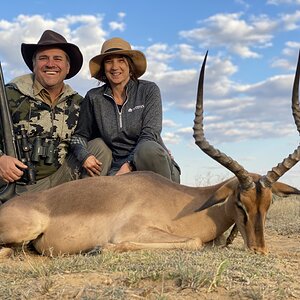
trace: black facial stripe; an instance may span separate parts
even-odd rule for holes
[[[240,197],[240,192],[238,195],[236,204],[239,209],[243,212],[244,218],[243,223],[244,221],[244,224],[245,226],[248,220],[248,215],[245,207],[242,203]]]

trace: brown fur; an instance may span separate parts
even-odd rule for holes
[[[166,249],[180,248],[193,249],[198,249],[204,244],[218,237],[235,223],[242,234],[247,247],[257,252],[263,253],[267,252],[264,239],[264,227],[265,217],[271,201],[272,191],[268,189],[261,191],[252,190],[248,192],[239,192],[237,179],[233,178],[217,185],[203,188],[179,185],[151,172],[134,172],[126,175],[110,177],[97,177],[84,179],[67,183],[43,192],[28,194],[11,199],[0,207],[0,243],[4,245],[15,244],[31,243],[40,254],[51,255],[70,254],[88,251],[99,246],[103,249],[122,251],[159,248]],[[273,188],[277,194],[298,194],[299,190],[281,183],[274,183]],[[236,206],[239,198],[249,215],[248,223],[244,224],[244,213]],[[197,211],[208,199],[213,203],[203,210]],[[257,182],[259,175],[252,175]]]

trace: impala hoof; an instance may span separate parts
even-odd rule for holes
[[[13,249],[9,248],[1,248],[0,251],[0,259],[4,259],[12,257],[14,254],[14,253]]]
[[[85,255],[89,256],[93,256],[98,255],[102,253],[102,248],[101,246],[97,246],[92,249],[86,252]]]

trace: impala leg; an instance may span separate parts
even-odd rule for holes
[[[177,249],[196,250],[201,248],[202,247],[202,243],[200,239],[198,238],[194,238],[190,239],[185,242],[171,242],[167,243],[167,242],[163,243],[163,242],[159,243],[155,243],[127,242],[123,242],[116,244],[108,244],[104,245],[103,250],[104,251],[109,251],[122,252],[140,250],[163,249],[167,250],[168,249]]]
[[[233,243],[233,241],[236,237],[238,233],[238,229],[236,224],[235,223],[229,235],[226,240],[226,245],[225,245],[226,247],[231,244]]]
[[[175,235],[163,231],[159,229],[152,228],[148,230],[144,233],[139,235],[138,240],[134,241],[124,241],[124,237],[121,242],[116,240],[112,243],[109,243],[103,246],[103,251],[112,251],[121,252],[138,250],[157,249],[177,249],[196,250],[202,248],[202,242],[200,238],[188,238]]]

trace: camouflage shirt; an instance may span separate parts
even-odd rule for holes
[[[65,159],[68,152],[70,138],[76,126],[79,114],[79,109],[83,98],[68,85],[66,83],[62,92],[56,102],[52,106],[41,98],[39,90],[38,94],[34,85],[34,78],[33,74],[28,74],[16,78],[6,85],[6,91],[12,118],[15,128],[15,132],[18,133],[22,125],[24,125],[30,144],[34,145],[36,136],[41,137],[44,144],[46,144],[50,141],[54,141],[55,151],[55,161],[51,164],[45,163],[45,157],[41,156],[38,162],[36,162],[36,174],[37,180],[51,175],[58,169]]]

